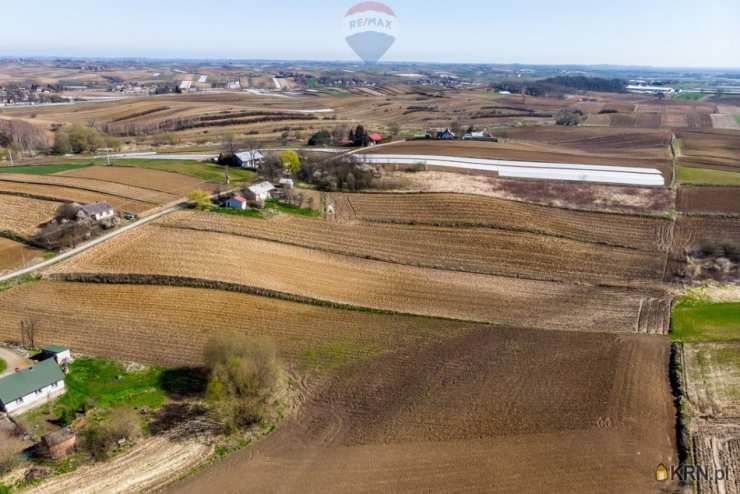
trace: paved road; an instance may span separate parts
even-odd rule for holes
[[[428,155],[370,154],[356,154],[357,158],[371,164],[403,164],[414,165],[418,164],[432,166],[497,172],[500,177],[577,181],[646,186],[662,186],[666,183],[661,172],[654,168],[648,168],[602,165],[534,162]]]
[[[173,153],[169,154],[165,153],[147,152],[130,152],[128,153],[117,153],[109,155],[111,159],[145,159],[168,160],[199,161],[204,161],[216,158],[219,154],[209,153]],[[318,152],[335,154],[347,152],[348,148],[298,147],[293,148],[261,148],[260,151],[275,152],[289,150]],[[107,155],[101,155],[94,157],[97,159],[106,159]]]
[[[15,352],[9,349],[0,347],[0,358],[6,362],[7,366],[6,371],[0,374],[0,378],[1,377],[14,373],[16,369],[20,369],[25,368],[30,366],[31,364],[28,360]]]

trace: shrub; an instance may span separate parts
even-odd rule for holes
[[[223,337],[210,340],[206,345],[204,359],[211,372],[206,392],[207,399],[213,406],[213,410],[224,427],[228,430],[234,430],[261,422],[270,415],[272,406],[282,378],[282,370],[273,344],[264,340],[251,340],[245,337],[237,337],[229,338]]]
[[[209,192],[202,190],[194,190],[189,193],[187,197],[192,206],[200,210],[209,210],[212,206],[211,195]]]
[[[116,446],[121,442],[133,442],[141,437],[142,432],[139,417],[132,408],[124,407],[111,409],[109,416],[104,421],[91,423],[81,434],[82,438],[81,445],[96,461],[103,461],[109,458]]]
[[[17,463],[19,453],[25,448],[25,444],[20,437],[4,432],[0,432],[0,474],[3,474],[11,470]]]

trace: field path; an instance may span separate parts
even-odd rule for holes
[[[0,378],[1,377],[14,373],[16,369],[20,369],[25,368],[30,366],[30,362],[25,358],[21,356],[15,352],[9,349],[5,348],[0,348],[0,358],[6,362],[7,366],[6,370],[0,374]]]

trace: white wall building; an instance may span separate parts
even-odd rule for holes
[[[9,414],[24,412],[36,406],[42,405],[50,400],[59,396],[65,392],[64,374],[54,358],[44,361],[34,366],[20,370],[15,373],[0,380],[0,409]]]

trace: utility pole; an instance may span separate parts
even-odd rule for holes
[[[226,185],[229,185],[230,183],[229,169],[229,165],[228,163],[224,165],[225,175],[225,181]]]
[[[8,151],[11,163],[11,166],[15,165],[14,164],[13,156],[11,148],[9,146]]]

